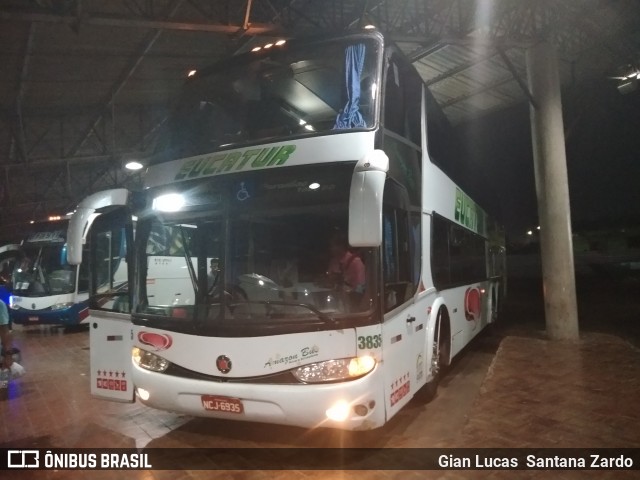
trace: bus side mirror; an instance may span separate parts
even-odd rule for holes
[[[382,242],[382,206],[384,186],[389,165],[389,160],[386,154],[381,150],[373,150],[356,164],[352,177],[349,201],[349,244],[354,247],[379,247]]]

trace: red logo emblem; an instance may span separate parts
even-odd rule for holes
[[[478,288],[473,287],[468,289],[465,294],[465,315],[467,320],[472,321],[477,320],[480,318],[482,306],[481,297],[481,293]]]
[[[172,338],[168,335],[164,334],[160,334],[152,332],[143,331],[138,333],[138,340],[143,344],[154,347],[156,351],[166,350],[171,347],[172,343]]]
[[[232,363],[230,359],[230,358],[225,355],[221,355],[217,358],[216,362],[216,366],[220,372],[224,374],[228,373],[231,369],[232,367]]]

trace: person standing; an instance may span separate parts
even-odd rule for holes
[[[4,302],[0,301],[0,342],[2,346],[2,363],[1,365],[2,369],[7,369],[11,367],[13,363],[13,352],[11,336],[11,332],[9,326],[9,315],[7,306]]]

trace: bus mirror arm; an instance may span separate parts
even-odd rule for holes
[[[92,223],[99,214],[99,210],[114,206],[126,206],[128,201],[129,191],[125,189],[112,189],[99,192],[89,196],[82,200],[74,212],[69,222],[67,233],[67,262],[71,265],[79,265],[82,261],[82,248]]]
[[[382,242],[382,206],[384,186],[389,165],[389,160],[386,154],[381,150],[376,149],[370,152],[357,162],[352,175],[349,202],[349,244],[354,247],[379,247]]]

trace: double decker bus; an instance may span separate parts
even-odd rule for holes
[[[504,241],[496,224],[445,172],[454,148],[449,126],[434,97],[402,53],[375,31],[364,31],[320,40],[279,42],[227,60],[192,77],[144,176],[144,189],[135,193],[120,189],[99,192],[82,201],[71,218],[68,237],[70,263],[88,262],[91,288],[90,322],[91,388],[94,396],[126,402],[139,401],[151,407],[191,415],[302,426],[363,430],[381,427],[418,393],[433,398],[442,370],[487,324],[495,321],[504,288]],[[115,285],[110,251],[117,251],[127,243],[127,289]]]
[[[72,326],[82,323],[88,316],[88,280],[87,265],[72,265],[67,262],[67,244],[66,239],[68,224],[68,218],[55,221],[41,222],[29,226],[28,231],[20,244],[17,254],[14,258],[10,281],[9,311],[12,322],[21,325],[37,325],[42,324]]]

